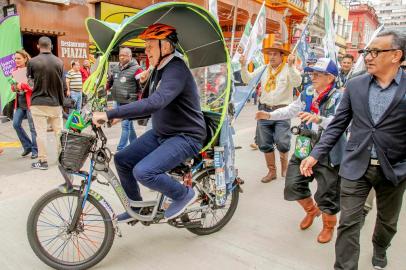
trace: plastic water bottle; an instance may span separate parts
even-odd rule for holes
[[[223,158],[224,151],[224,147],[214,147],[214,156],[215,178],[215,191],[216,196],[215,200],[217,205],[222,206],[225,204],[226,200],[226,185],[224,169],[224,156]]]

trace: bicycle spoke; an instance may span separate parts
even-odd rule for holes
[[[111,219],[104,219],[100,212],[92,203],[88,201],[80,217],[76,228],[73,228],[72,232],[68,232],[69,223],[70,224],[77,206],[77,197],[70,195],[62,195],[47,203],[41,211],[37,220],[36,229],[38,241],[47,254],[57,260],[72,264],[82,263],[91,258],[99,251],[105,239],[106,231],[106,222],[111,222]]]

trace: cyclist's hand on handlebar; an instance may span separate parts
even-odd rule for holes
[[[102,125],[108,121],[108,120],[106,112],[94,112],[93,115],[92,120],[93,124],[97,126],[98,127],[102,126]]]
[[[112,126],[122,121],[120,120],[122,119],[114,119],[110,121],[111,125]]]

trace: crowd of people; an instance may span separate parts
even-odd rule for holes
[[[406,117],[406,74],[401,65],[405,59],[406,37],[397,31],[385,31],[380,33],[362,53],[367,68],[363,74],[352,74],[354,59],[351,55],[344,55],[338,65],[330,58],[310,58],[302,74],[295,66],[295,57],[277,41],[262,50],[270,60],[260,80],[261,89],[258,101],[257,124],[255,142],[264,155],[267,172],[260,182],[269,183],[278,178],[275,151],[279,152],[281,177],[285,178],[284,199],[290,201],[297,201],[306,214],[299,225],[302,230],[309,228],[320,215],[324,226],[316,239],[320,244],[332,241],[337,221],[337,214],[341,211],[337,232],[335,270],[358,270],[360,231],[370,204],[366,202],[371,190],[376,192],[377,216],[374,234],[372,264],[378,270],[387,266],[386,252],[394,236],[406,185],[406,128],[404,124]],[[172,198],[174,202],[165,214],[167,218],[176,217],[196,196],[193,190],[174,182],[164,171],[199,151],[206,136],[204,121],[199,102],[198,91],[191,72],[180,58],[174,54],[177,38],[175,29],[161,24],[148,27],[141,36],[146,40],[146,54],[156,69],[144,71],[133,58],[130,48],[121,48],[119,52],[119,64],[112,69],[107,86],[112,93],[116,108],[105,113],[94,113],[94,119],[109,120],[121,118],[121,137],[115,155],[115,164],[123,186],[131,200],[142,200],[137,181]],[[62,61],[51,53],[52,45],[50,38],[40,37],[38,44],[40,54],[32,59],[24,50],[16,52],[16,70],[26,70],[26,81],[17,78],[11,89],[17,93],[13,125],[23,147],[23,155],[39,160],[31,165],[34,169],[48,169],[46,142],[48,122],[57,138],[62,128],[64,99],[69,96],[75,103],[74,109],[80,110],[83,96],[83,84],[90,74],[89,62],[73,61],[70,69],[65,75]],[[153,128],[137,139],[132,118],[148,116],[153,113]],[[242,57],[240,61],[242,66],[241,77],[246,83],[258,74],[248,72],[246,60]],[[21,126],[24,117],[29,120],[31,139]],[[290,120],[298,116],[302,124],[292,129]],[[292,131],[297,134],[293,153],[290,157]],[[312,195],[309,185],[314,179],[317,183],[317,192]],[[141,100],[142,85],[148,89],[150,96]],[[132,219],[126,212],[119,216],[120,220]],[[296,99],[292,94],[293,89],[300,89],[300,94]],[[147,76],[154,79],[150,85],[145,86]]]
[[[297,201],[307,214],[299,225],[302,230],[309,228],[317,217],[322,215],[323,227],[317,239],[319,243],[326,243],[332,240],[337,220],[336,216],[341,210],[335,248],[336,254],[334,270],[353,270],[358,269],[360,231],[364,223],[366,215],[372,207],[372,200],[376,196],[377,215],[374,233],[372,239],[373,249],[372,264],[375,269],[384,269],[388,262],[386,252],[397,230],[397,224],[406,186],[406,147],[404,122],[406,118],[406,77],[405,66],[406,36],[399,31],[382,31],[366,49],[360,51],[364,59],[366,70],[354,74],[353,69],[354,58],[349,54],[341,58],[340,68],[329,58],[309,59],[307,66],[304,70],[300,96],[293,102],[288,96],[297,85],[296,79],[298,71],[289,64],[290,55],[287,61],[291,73],[287,77],[282,71],[287,64],[277,59],[287,52],[277,47],[266,48],[262,51],[271,59],[267,71],[262,76],[261,85],[267,86],[262,91],[256,116],[257,122],[256,142],[260,151],[264,153],[269,174],[260,181],[268,183],[276,179],[274,144],[280,153],[282,173],[285,178],[284,199],[290,201]],[[298,116],[301,121],[300,126],[292,128],[297,135],[294,152],[289,162],[286,175],[284,175],[284,156],[290,149],[290,140],[284,140],[291,124],[284,126],[284,133],[280,131],[279,121],[284,121]],[[317,190],[313,196],[309,188],[309,182],[317,180]],[[249,81],[246,69],[242,71],[243,81]],[[278,97],[268,99],[269,94],[268,86],[273,86],[270,91]],[[281,147],[285,141],[287,147]],[[246,66],[243,58],[241,64]]]

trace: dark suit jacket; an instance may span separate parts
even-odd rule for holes
[[[372,145],[375,145],[379,162],[386,178],[396,185],[400,182],[406,179],[406,74],[403,70],[401,81],[396,93],[389,107],[384,113],[379,121],[375,125],[372,119],[369,107],[369,86],[371,82],[371,75],[365,74],[357,77],[349,81],[340,104],[337,110],[336,115],[323,134],[319,142],[312,151],[311,156],[318,160],[328,154],[337,141],[344,132],[352,119],[351,134],[346,146],[339,173],[343,177],[350,180],[356,180],[361,178],[365,173],[370,163]]]

